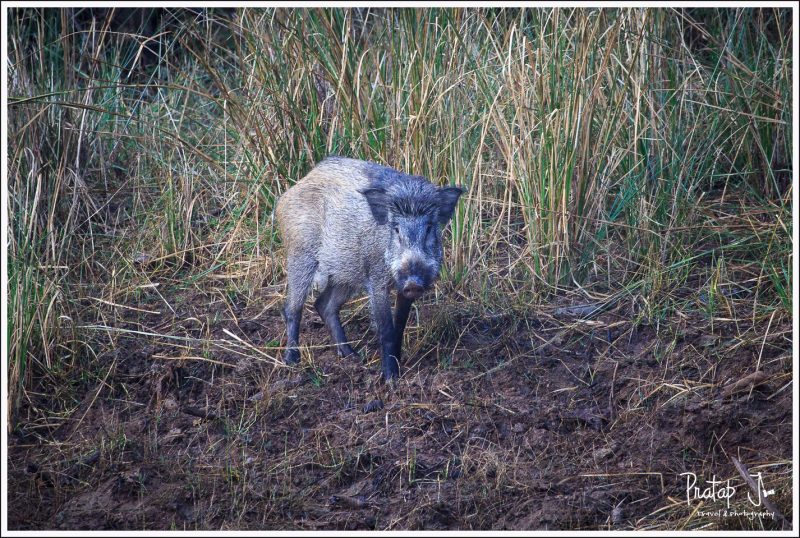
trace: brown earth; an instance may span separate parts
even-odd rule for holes
[[[684,472],[696,472],[699,484],[715,476],[737,488],[730,509],[756,510],[747,499],[748,489],[730,460],[734,456],[761,475],[775,505],[791,520],[792,389],[791,320],[767,320],[755,327],[724,315],[712,320],[702,313],[678,314],[668,323],[636,322],[616,311],[587,321],[535,311],[475,312],[464,297],[427,299],[410,319],[402,379],[395,388],[379,382],[379,356],[364,301],[353,302],[344,317],[346,330],[366,359],[337,359],[321,321],[308,303],[300,339],[309,346],[300,369],[274,364],[284,327],[279,314],[279,290],[269,289],[247,301],[225,295],[185,290],[165,299],[147,293],[135,307],[152,313],[108,307],[108,328],[96,332],[108,348],[76,382],[78,398],[64,411],[16,428],[9,436],[9,529],[697,529],[781,528],[770,518],[702,516],[702,511],[726,508],[725,500],[687,502]],[[27,402],[28,409],[50,409],[56,388],[43,386]]]

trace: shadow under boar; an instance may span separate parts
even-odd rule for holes
[[[314,306],[331,332],[339,356],[343,357],[356,353],[347,341],[339,316],[342,305],[355,293],[366,290],[382,348],[382,374],[387,381],[398,377],[402,338],[412,303],[434,284],[439,275],[442,260],[441,227],[450,220],[463,189],[457,186],[437,187],[423,177],[409,175],[376,163],[334,156],[323,161],[281,196],[276,207],[276,215],[287,258],[287,288],[283,314],[287,328],[287,346],[284,357],[286,363],[293,364],[299,361],[298,339],[303,306],[312,285],[320,291]],[[397,295],[394,316],[391,309],[391,291],[394,287]]]

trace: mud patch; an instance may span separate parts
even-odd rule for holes
[[[172,318],[144,315],[117,327],[166,337],[115,335],[115,346],[97,357],[97,382],[89,384],[67,419],[51,429],[20,428],[9,437],[9,527],[22,529],[673,529],[678,520],[688,528],[742,528],[740,520],[699,518],[685,502],[684,472],[731,481],[741,494],[736,506],[746,509],[747,489],[730,460],[732,454],[761,473],[776,505],[791,519],[791,356],[790,321],[740,332],[733,324],[714,323],[714,343],[708,346],[710,325],[700,317],[679,323],[669,329],[634,324],[610,312],[591,322],[545,319],[518,313],[486,320],[452,304],[420,306],[420,327],[410,326],[402,380],[393,389],[379,382],[379,359],[367,312],[356,305],[346,312],[346,327],[362,356],[337,359],[320,320],[309,308],[304,316],[302,367],[288,368],[279,363],[283,325],[272,297],[257,298],[250,306],[215,303],[210,297],[184,297]],[[445,314],[460,330],[427,332]],[[779,528],[771,520],[763,519],[762,528]]]

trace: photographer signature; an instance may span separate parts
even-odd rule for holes
[[[686,496],[687,504],[690,505],[692,500],[725,500],[729,509],[731,498],[736,494],[736,488],[730,484],[730,479],[725,481],[717,480],[716,475],[713,475],[712,480],[705,480],[706,487],[697,484],[697,475],[692,472],[684,472],[679,476],[686,476]],[[775,493],[774,489],[766,490],[764,487],[762,475],[760,471],[757,475],[749,475],[756,480],[758,491],[757,499],[753,499],[749,490],[747,494],[748,499],[753,506],[761,506],[763,499]]]

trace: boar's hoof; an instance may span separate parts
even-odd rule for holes
[[[396,364],[394,365],[383,369],[382,376],[386,383],[391,385],[395,385],[399,377],[399,370]]]
[[[384,378],[385,387],[389,392],[393,392],[398,390],[399,386],[399,379],[397,375],[387,378],[384,374],[383,378]]]
[[[300,359],[300,355],[299,350],[295,349],[286,349],[284,356],[284,362],[289,365],[294,365],[298,363]]]

